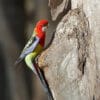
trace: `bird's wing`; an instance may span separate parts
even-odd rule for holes
[[[16,64],[23,60],[27,54],[31,53],[33,50],[34,52],[34,50],[38,44],[40,40],[39,37],[35,36],[32,36],[24,48],[19,58],[17,59]]]

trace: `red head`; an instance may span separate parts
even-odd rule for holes
[[[43,32],[43,34],[46,30],[48,25],[48,21],[46,20],[41,20],[37,22],[36,27],[36,32],[39,33]]]
[[[37,22],[36,27],[39,26],[43,26],[41,27],[46,26],[48,25],[48,21],[46,20],[41,20]]]
[[[37,22],[35,29],[36,35],[37,36],[40,38],[40,42],[39,43],[43,46],[44,46],[45,40],[45,33],[48,26],[48,21],[46,20],[39,20],[41,21]]]

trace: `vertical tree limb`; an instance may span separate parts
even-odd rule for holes
[[[43,70],[44,68],[45,76],[46,78],[52,91],[54,98],[54,100],[99,100],[100,98],[100,93],[97,92],[100,90],[99,85],[100,81],[99,80],[99,71],[100,73],[99,66],[99,46],[100,36],[99,38],[100,27],[99,25],[100,21],[98,17],[100,14],[98,11],[100,11],[100,7],[98,5],[100,2],[99,0],[93,1],[95,0],[75,0],[77,1],[73,0],[71,2],[73,11],[72,9],[67,13],[66,14],[59,23],[56,29],[55,36],[53,41],[49,48],[44,51],[39,58],[39,62],[38,60],[39,65]]]

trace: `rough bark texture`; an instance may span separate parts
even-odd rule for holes
[[[45,76],[48,82],[54,97],[54,100],[100,100],[100,73],[100,66],[99,62],[100,58],[99,52],[100,54],[100,46],[99,48],[100,40],[100,34],[99,36],[100,30],[100,17],[99,19],[100,13],[100,1],[98,0],[72,0],[71,5],[72,3],[72,9],[74,10],[70,10],[62,19],[58,25],[56,29],[55,36],[52,43],[49,48],[44,51],[39,58],[39,67],[44,68]]]
[[[69,0],[49,0],[49,5],[51,9],[51,12],[52,20],[56,20],[56,19],[60,13],[62,13],[64,10],[65,9],[67,8]]]

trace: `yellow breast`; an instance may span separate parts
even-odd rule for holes
[[[31,53],[30,53],[25,57],[26,61],[33,60],[34,60],[37,55],[43,50],[43,47],[39,44],[38,44],[34,51]]]

